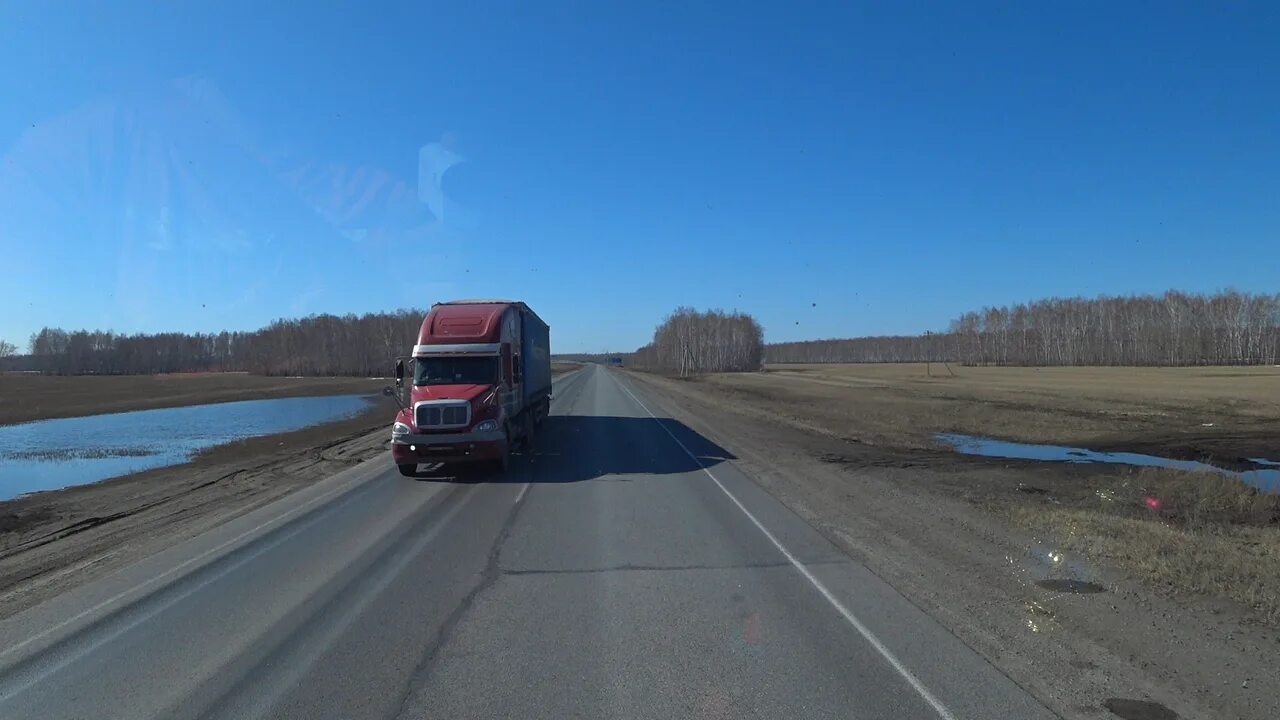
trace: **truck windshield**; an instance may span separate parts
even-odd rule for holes
[[[416,358],[414,384],[418,386],[452,384],[496,384],[498,377],[498,357],[438,357]]]

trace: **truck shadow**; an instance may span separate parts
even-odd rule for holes
[[[567,483],[598,479],[625,482],[649,477],[697,472],[735,458],[732,454],[677,420],[666,418],[552,415],[546,419],[536,435],[536,442],[532,452],[522,449],[513,454],[510,467],[506,473],[486,473],[446,465],[422,474],[424,480],[464,482],[515,483]]]

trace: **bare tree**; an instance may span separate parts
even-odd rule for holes
[[[1280,356],[1280,295],[1252,294],[1230,290],[1208,295],[1170,291],[1161,296],[1077,298],[1049,298],[1028,303],[964,313],[951,323],[948,332],[935,335],[931,360],[955,360],[970,365],[1200,365],[1275,364]],[[768,362],[920,362],[926,359],[924,340],[916,335],[771,344],[765,349]]]
[[[35,368],[47,373],[140,374],[192,371],[245,371],[281,375],[384,375],[396,355],[404,353],[412,345],[425,313],[420,310],[402,310],[394,312],[344,316],[320,315],[291,320],[278,320],[258,331],[209,334],[170,333],[122,335],[107,331],[67,331],[48,327],[32,335],[28,346]]]
[[[653,341],[630,355],[630,364],[640,368],[673,372],[683,377],[704,372],[753,371],[760,369],[763,361],[763,330],[756,320],[750,316],[739,312],[728,313],[718,310],[700,312],[683,306],[670,315],[655,330]]]

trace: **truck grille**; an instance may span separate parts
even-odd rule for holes
[[[415,411],[415,418],[417,426],[421,429],[445,428],[454,427],[465,427],[469,422],[470,409],[468,404],[463,403],[451,404],[433,404],[419,404]]]

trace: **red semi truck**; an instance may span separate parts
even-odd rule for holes
[[[505,470],[512,447],[531,442],[534,430],[548,414],[551,395],[549,326],[522,302],[495,300],[468,300],[434,304],[423,323],[411,358],[398,359],[395,370],[396,388],[383,390],[402,406],[392,428],[392,457],[403,475],[416,477],[419,463],[486,464]],[[412,372],[408,404],[400,398],[406,375],[406,359]]]

